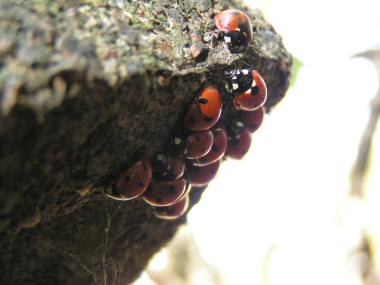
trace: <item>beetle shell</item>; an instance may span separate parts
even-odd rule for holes
[[[231,138],[228,143],[227,152],[226,152],[229,158],[240,160],[245,156],[249,149],[251,144],[251,135],[250,130],[246,129],[237,137]]]
[[[254,80],[251,89],[240,95],[234,98],[234,105],[236,109],[246,111],[253,111],[263,106],[266,100],[267,96],[267,88],[264,80],[256,70],[252,70],[252,75]]]
[[[150,186],[145,193],[143,198],[148,204],[159,207],[169,206],[176,202],[183,194],[186,190],[186,181],[183,179],[179,179],[174,181],[152,181]]]
[[[189,136],[186,140],[185,156],[190,159],[195,159],[200,158],[204,156],[210,152],[213,142],[213,133],[210,131],[204,131],[202,132],[194,133]]]
[[[191,179],[191,183],[193,187],[199,187],[206,186],[216,175],[220,165],[220,160],[217,161],[213,163],[201,167],[193,166],[192,165],[189,169]]]
[[[224,41],[229,45],[229,49],[233,52],[244,52],[247,48],[249,44],[252,40],[253,31],[251,22],[249,18],[246,14],[241,11],[237,10],[225,10],[218,14],[214,17],[216,27],[223,32]]]
[[[252,133],[258,130],[262,124],[263,122],[265,111],[264,112],[264,107],[260,107],[260,108],[254,111],[248,112],[241,112],[239,115],[239,119],[248,130]]]
[[[220,93],[216,88],[209,86],[202,90],[201,94],[191,105],[185,117],[184,124],[185,128],[192,131],[199,131],[208,130],[216,124],[220,117],[222,109],[222,102],[221,98]]]
[[[164,178],[172,180],[175,180],[180,178],[183,176],[185,169],[185,163],[183,158],[178,156],[170,156],[169,159],[169,167],[167,175]]]
[[[222,158],[225,153],[227,148],[228,142],[227,134],[225,129],[224,126],[219,126],[212,130],[213,134],[214,137],[212,146],[210,152],[205,156],[198,159],[194,160],[193,165],[198,166],[204,166],[210,164],[211,164]]]
[[[138,197],[144,193],[148,187],[152,177],[151,162],[148,160],[142,160],[138,161],[134,164],[128,169],[120,174],[116,182],[115,188],[117,193],[125,200],[132,199]]]
[[[189,198],[186,194],[182,199],[178,201],[174,204],[170,206],[166,207],[158,207],[154,209],[154,215],[158,218],[165,220],[175,220],[184,215],[188,209],[189,205]]]

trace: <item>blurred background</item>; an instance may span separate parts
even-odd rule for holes
[[[275,285],[279,284],[370,285],[380,284],[380,131],[375,129],[380,110],[380,95],[378,95],[380,58],[380,0],[374,0],[286,0],[252,0],[245,3],[260,9],[283,38],[286,47],[295,57],[294,78],[286,97],[265,119],[262,128],[254,134],[251,150],[242,161],[225,161],[217,177],[208,187],[201,200],[188,215],[188,225],[182,227],[173,241],[154,258],[135,285],[227,285],[234,284]]]

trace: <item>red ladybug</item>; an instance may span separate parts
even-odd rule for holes
[[[143,196],[143,198],[148,204],[159,207],[168,206],[172,205],[175,202],[181,197],[186,190],[186,180],[182,179],[171,181],[152,181],[150,186]]]
[[[186,141],[185,156],[190,159],[196,159],[204,156],[208,153],[210,152],[213,142],[213,133],[209,130],[210,131],[205,131],[191,134],[191,135],[187,137]]]
[[[203,166],[214,163],[215,162],[223,157],[227,148],[228,143],[228,139],[226,131],[224,126],[221,125],[216,127],[216,128],[212,130],[213,134],[214,137],[212,146],[210,152],[205,156],[198,159],[194,160],[193,165],[198,166]]]
[[[245,129],[241,134],[235,137],[229,139],[228,145],[226,153],[230,158],[239,160],[243,158],[248,151],[250,147],[251,143],[251,134],[249,130]]]
[[[267,88],[264,80],[256,70],[253,70],[252,73],[253,81],[251,89],[242,94],[235,97],[234,102],[235,108],[239,110],[249,111],[253,111],[264,105],[267,97]]]
[[[181,200],[182,198],[188,195],[189,195],[190,191],[192,190],[192,186],[190,182],[191,181],[187,181],[185,190],[183,194],[182,193],[181,197],[179,197],[177,201]]]
[[[184,124],[185,128],[192,131],[198,131],[207,130],[216,124],[220,117],[222,109],[222,102],[221,98],[220,93],[216,88],[212,87],[207,87],[201,91],[201,95],[193,102],[188,111],[185,117]]]
[[[224,40],[228,45],[231,52],[237,53],[241,53],[245,51],[252,40],[253,31],[252,29],[252,25],[249,18],[246,14],[241,11],[237,10],[225,10],[214,17],[216,27],[223,32],[223,36]]]
[[[154,215],[158,218],[165,220],[173,220],[177,219],[185,214],[188,209],[189,205],[189,199],[188,194],[174,204],[170,206],[166,207],[158,207],[154,209]]]
[[[197,187],[199,187],[206,186],[216,175],[220,165],[220,160],[219,160],[215,162],[201,167],[194,166],[190,166],[189,169],[191,181],[192,186]]]
[[[138,161],[125,171],[120,174],[116,182],[115,188],[108,193],[106,193],[108,197],[119,200],[128,200],[136,198],[140,196],[145,192],[149,185],[151,181],[152,176],[151,163],[149,160],[142,160]]]
[[[242,112],[240,113],[238,118],[248,130],[252,133],[256,131],[261,125],[263,121],[265,112],[264,107],[260,107],[260,108],[254,111],[250,112]]]

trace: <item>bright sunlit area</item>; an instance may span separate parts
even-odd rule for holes
[[[294,78],[285,98],[266,116],[262,127],[254,135],[251,149],[241,162],[229,160],[223,163],[216,179],[210,183],[201,200],[188,214],[188,224],[182,227],[173,241],[154,258],[136,285],[154,284],[159,285],[280,285],[284,284],[301,285],[373,285],[380,284],[380,221],[380,131],[374,131],[369,157],[368,168],[362,176],[361,188],[355,187],[356,167],[359,147],[368,136],[368,132],[364,134],[370,120],[371,102],[378,91],[379,82],[376,65],[372,62],[380,59],[380,55],[373,55],[380,46],[380,0],[349,1],[345,0],[321,0],[317,1],[291,0],[254,0],[245,2],[250,6],[261,9],[268,20],[283,38],[286,47],[294,57]]]

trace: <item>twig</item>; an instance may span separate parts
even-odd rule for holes
[[[370,116],[359,146],[357,158],[351,173],[352,177],[351,190],[351,195],[359,197],[363,196],[364,187],[363,186],[366,172],[368,168],[369,153],[371,149],[372,143],[372,139],[374,135],[376,128],[378,122],[380,117],[380,84],[379,84],[376,96],[371,100],[371,109]],[[365,53],[361,54],[371,59],[377,68],[379,81],[380,83],[380,49],[376,52]]]

